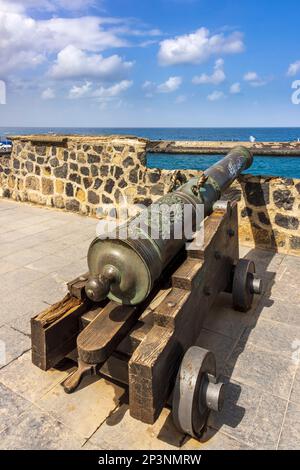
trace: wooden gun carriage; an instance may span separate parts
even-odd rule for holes
[[[88,275],[83,275],[68,284],[69,293],[64,299],[32,319],[32,362],[45,371],[56,365],[65,357],[71,354],[78,359],[78,368],[64,381],[65,392],[74,392],[85,375],[98,374],[128,385],[130,414],[135,418],[149,424],[154,423],[165,405],[171,405],[175,424],[182,432],[199,438],[207,419],[210,410],[220,411],[224,400],[224,385],[218,382],[215,357],[212,353],[195,345],[205,318],[220,291],[232,292],[233,308],[246,312],[251,306],[254,293],[259,293],[261,289],[260,279],[256,279],[254,263],[246,260],[239,260],[237,207],[235,203],[218,200],[204,222],[204,243],[200,248],[195,241],[191,243],[187,251],[184,246],[157,279],[149,296],[137,305],[122,305],[112,300],[105,299],[95,303],[87,297],[85,288],[88,281]]]

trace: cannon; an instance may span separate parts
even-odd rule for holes
[[[218,381],[215,354],[202,348],[198,341],[204,319],[220,292],[232,293],[233,308],[246,313],[251,307],[255,293],[260,295],[262,288],[261,280],[256,276],[254,262],[239,258],[237,205],[235,201],[222,200],[222,194],[243,171],[251,166],[253,157],[246,148],[236,147],[223,159],[208,169],[198,178],[193,178],[156,202],[154,210],[151,205],[119,228],[113,236],[97,237],[91,244],[87,255],[89,271],[68,284],[69,293],[64,299],[32,319],[32,359],[34,364],[45,371],[70,354],[77,360],[77,369],[62,383],[66,392],[73,393],[86,375],[100,375],[128,385],[130,413],[134,418],[153,425],[165,406],[171,406],[175,426],[185,434],[198,438],[204,429],[210,410],[221,411],[225,397],[225,385]],[[169,210],[167,219],[162,216],[164,208]],[[165,236],[165,222],[169,223],[168,236]],[[203,214],[203,222],[198,218],[199,212]],[[127,236],[121,236],[125,227]],[[186,222],[190,228],[184,232]],[[198,236],[202,232],[201,244]]]

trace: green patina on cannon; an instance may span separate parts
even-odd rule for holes
[[[121,304],[136,305],[143,301],[150,293],[154,284],[170,261],[174,258],[187,240],[182,230],[182,237],[174,238],[176,221],[183,221],[195,229],[195,222],[197,210],[197,205],[203,205],[205,218],[212,212],[214,204],[220,199],[222,192],[228,188],[241,172],[251,166],[253,158],[248,149],[241,147],[236,147],[222,160],[205,171],[201,179],[193,178],[171,194],[165,195],[155,203],[158,211],[160,207],[176,207],[168,221],[158,215],[157,222],[159,226],[155,232],[159,235],[154,239],[151,235],[151,230],[141,230],[141,237],[131,237],[135,220],[140,219],[152,221],[151,229],[153,233],[153,213],[151,206],[136,218],[127,222],[129,236],[125,239],[107,236],[107,239],[97,238],[92,242],[88,254],[88,262],[90,277],[86,287],[87,296],[94,301],[99,301],[107,297]],[[164,237],[164,223],[171,222],[170,237]],[[184,209],[187,205],[192,209],[189,214],[190,220],[184,220]]]
[[[246,148],[236,147],[222,160],[205,171],[199,179],[194,178],[176,190],[157,201],[155,207],[156,215],[160,215],[164,206],[169,207],[170,236],[164,237],[166,217],[157,217],[155,238],[147,229],[151,214],[151,206],[144,210],[146,229],[135,223],[142,214],[124,224],[129,230],[129,237],[123,239],[118,231],[116,237],[96,238],[91,245],[88,254],[89,273],[83,275],[68,284],[69,292],[67,297],[32,319],[32,361],[45,371],[71,354],[79,366],[63,383],[66,393],[74,392],[86,374],[104,376],[125,384],[129,387],[129,406],[131,416],[146,423],[153,424],[159,416],[164,406],[171,406],[175,426],[184,433],[197,437],[201,435],[211,410],[221,411],[225,397],[225,386],[218,378],[215,355],[199,345],[199,337],[205,317],[210,314],[211,307],[221,292],[232,293],[233,308],[246,313],[251,307],[254,296],[262,291],[261,281],[256,276],[254,262],[239,258],[237,203],[233,201],[221,200],[222,193],[252,162],[252,156]],[[181,229],[183,211],[187,206],[187,223],[199,234],[197,214],[199,204],[203,209],[203,239],[201,245],[189,230],[180,237],[175,236],[178,223]]]

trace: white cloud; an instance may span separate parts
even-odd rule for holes
[[[126,73],[132,66],[133,62],[124,62],[121,57],[117,55],[113,55],[106,58],[99,54],[88,54],[72,45],[69,45],[58,53],[56,61],[50,71],[50,76],[55,79],[78,78],[97,78],[103,80],[117,80],[123,78]]]
[[[287,74],[289,76],[295,76],[299,71],[300,73],[300,60],[299,60],[291,64],[290,65]]]
[[[147,91],[152,90],[155,86],[154,82],[152,82],[148,80],[146,80],[142,85],[142,89]]]
[[[26,7],[38,5],[37,1],[25,2],[17,1],[0,0],[0,21],[1,29],[0,52],[0,69],[2,75],[24,68],[32,68],[43,61],[52,59],[52,55],[61,51],[71,45],[77,49],[97,53],[115,47],[122,47],[128,45],[128,41],[119,35],[117,26],[128,21],[116,18],[93,16],[82,16],[70,18],[62,17],[53,17],[49,19],[36,19],[27,11]],[[64,2],[65,6],[71,6],[71,2]],[[127,28],[127,35],[131,34]],[[80,5],[77,0],[76,5]]]
[[[42,91],[41,98],[44,100],[50,100],[55,98],[55,91],[51,88],[49,87]]]
[[[207,28],[203,27],[192,33],[179,36],[171,39],[167,39],[160,42],[160,47],[158,55],[159,63],[164,66],[177,64],[192,63],[201,63],[208,59],[211,55],[222,54],[233,54],[242,52],[244,49],[242,34],[237,32],[229,35],[219,34],[211,35],[210,31]]]
[[[224,60],[223,59],[219,59],[215,62],[214,69],[212,75],[202,74],[199,76],[195,76],[192,80],[193,83],[197,85],[202,84],[212,84],[217,85],[225,81],[226,77],[226,76],[223,69],[224,64]]]
[[[83,97],[90,92],[92,85],[92,83],[87,81],[82,85],[80,86],[75,85],[70,89],[69,94],[69,98],[72,99],[77,99]]]
[[[261,78],[256,72],[252,71],[250,71],[244,75],[244,81],[248,82],[252,87],[258,87],[263,86],[267,84],[269,80],[264,78]]]
[[[206,97],[210,101],[217,101],[221,99],[225,98],[225,94],[223,92],[219,91],[214,91]]]
[[[124,80],[109,87],[107,87],[101,86],[101,87],[97,89],[93,92],[93,96],[97,98],[99,101],[103,101],[112,99],[116,97],[128,89],[132,86],[133,82],[128,80]]]
[[[182,83],[182,78],[178,76],[174,76],[172,77],[171,77],[163,83],[157,86],[157,92],[160,93],[170,93],[175,91],[178,90],[178,89]]]
[[[230,92],[232,94],[239,94],[241,91],[241,86],[239,82],[235,82],[237,83],[233,83],[230,87],[229,93]]]

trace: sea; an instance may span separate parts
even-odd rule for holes
[[[121,134],[147,138],[153,140],[181,140],[186,141],[190,140],[225,141],[235,142],[242,141],[248,141],[253,137],[257,142],[264,141],[284,141],[291,142],[300,141],[300,128],[96,128],[69,128],[8,127],[0,127],[0,135],[3,141],[6,136],[13,135],[39,134],[52,133],[59,134],[100,135]],[[164,154],[149,154],[147,156],[147,166],[151,168],[174,169],[191,169],[204,170],[222,157],[216,155],[186,155]],[[255,156],[253,166],[245,173],[268,176],[275,176],[293,178],[300,178],[300,150],[299,157],[265,157]]]

